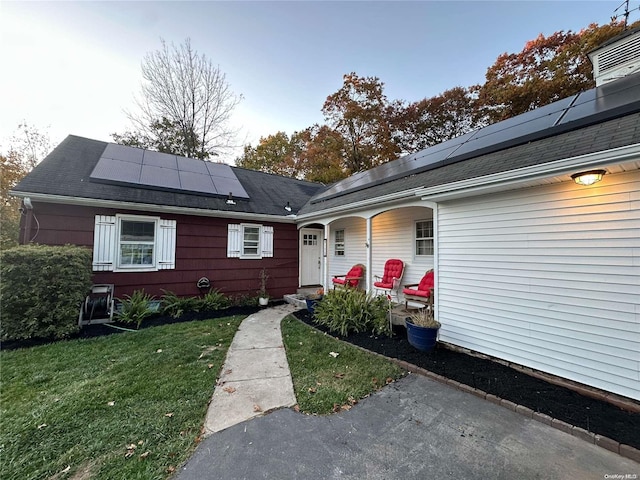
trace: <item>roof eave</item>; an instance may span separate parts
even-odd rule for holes
[[[296,223],[296,216],[289,214],[283,216],[242,212],[219,210],[202,209],[189,207],[170,206],[111,200],[95,199],[80,197],[65,196],[22,191],[10,191],[9,194],[20,198],[28,197],[35,201],[60,204],[83,206],[101,208],[108,208],[132,210],[141,210],[150,212],[167,213],[182,215],[188,215],[223,218],[232,218],[255,221],[265,221],[283,223]]]
[[[515,188],[521,185],[553,176],[568,175],[580,170],[585,170],[603,166],[614,163],[621,163],[632,160],[637,160],[640,155],[640,143],[620,147],[546,163],[474,178],[457,182],[418,189],[415,194],[425,201],[432,201],[437,202],[496,192]]]

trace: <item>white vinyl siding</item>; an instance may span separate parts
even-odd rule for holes
[[[432,209],[423,207],[408,207],[385,212],[373,218],[372,223],[372,274],[382,276],[386,259],[395,258],[405,261],[405,270],[401,284],[418,283],[426,271],[434,268],[433,256],[414,256],[415,222],[420,219],[432,219]]]
[[[632,398],[640,399],[640,171],[605,176],[603,181],[590,187],[582,187],[570,182],[448,202],[439,204],[438,233],[438,315],[442,323],[441,340]]]
[[[127,215],[110,216],[106,215],[95,215],[93,254],[93,271],[155,271],[159,269],[175,269],[176,230],[176,221],[143,216]],[[141,230],[136,227],[147,227],[152,224],[152,229],[145,228]]]
[[[345,230],[345,249],[346,255],[340,256],[330,255],[328,258],[329,263],[328,268],[328,285],[332,285],[331,279],[336,275],[344,275],[356,264],[366,264],[366,228],[365,219],[352,217],[350,218],[336,221],[329,226],[331,227],[329,252],[335,252],[335,230]]]
[[[250,259],[258,259],[262,258],[273,257],[274,253],[274,230],[272,226],[268,226],[253,224],[228,224],[227,252],[227,257],[233,258]]]

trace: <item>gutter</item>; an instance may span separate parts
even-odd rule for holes
[[[296,216],[290,214],[282,216],[241,212],[214,210],[186,207],[168,206],[110,200],[92,199],[86,198],[17,191],[9,191],[9,194],[21,198],[31,198],[31,201],[91,207],[133,210],[140,210],[150,212],[169,213],[181,215],[188,215],[223,218],[232,218],[249,220],[296,224]]]

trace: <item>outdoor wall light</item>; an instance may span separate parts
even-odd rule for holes
[[[227,199],[226,200],[226,204],[229,205],[234,205],[237,203],[233,200],[232,195],[232,193],[230,192]]]
[[[287,212],[291,212],[292,211],[292,207],[290,206],[290,202],[287,202],[286,206],[284,208]]]
[[[575,183],[580,185],[587,186],[594,184],[600,181],[606,172],[605,170],[590,170],[592,171],[581,172],[571,175],[571,177],[575,182]]]

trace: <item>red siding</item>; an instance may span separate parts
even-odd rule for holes
[[[259,276],[262,268],[266,268],[269,276],[267,290],[271,297],[279,298],[286,294],[295,292],[298,285],[298,234],[296,225],[264,222],[247,222],[274,226],[274,257],[255,260],[246,260],[235,258],[227,258],[227,224],[232,223],[243,223],[239,220],[183,215],[163,214],[43,203],[34,203],[34,212],[37,222],[33,221],[29,239],[35,236],[34,243],[54,245],[72,244],[92,247],[95,214],[110,215],[122,213],[158,216],[165,219],[177,220],[176,255],[176,269],[153,272],[94,272],[93,283],[113,283],[116,287],[116,296],[120,297],[143,287],[147,293],[160,297],[163,288],[179,295],[197,295],[199,291],[196,285],[198,279],[205,276],[211,281],[212,286],[231,296],[244,295],[255,296],[259,287]]]

